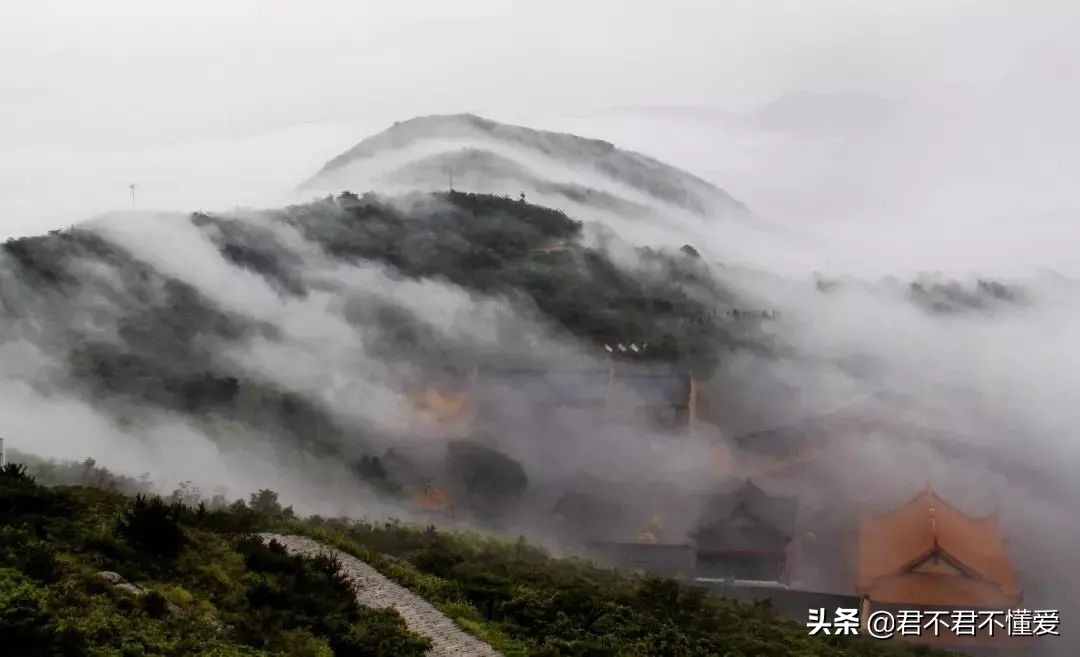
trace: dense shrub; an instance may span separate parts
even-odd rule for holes
[[[464,626],[490,641],[506,654],[559,657],[629,656],[652,657],[729,656],[871,657],[877,655],[936,655],[940,652],[901,645],[885,645],[858,637],[810,637],[803,626],[778,618],[766,607],[744,605],[706,595],[705,591],[668,580],[630,575],[574,559],[555,559],[520,541],[411,527],[396,523],[310,522],[300,529],[364,558],[398,581],[425,596]],[[397,559],[379,557],[382,552]]]
[[[58,627],[57,618],[45,610],[45,592],[16,572],[8,569],[0,569],[0,645],[6,654],[29,657],[82,657],[87,654],[87,639],[74,629]]]
[[[20,463],[6,463],[0,470],[0,479],[9,482],[14,482],[33,483],[34,479],[28,472],[26,466]]]
[[[330,640],[336,657],[381,657],[389,655],[407,657],[424,655],[430,646],[428,640],[408,632],[404,621],[398,613],[389,609],[371,609],[363,608],[347,634]]]
[[[277,493],[268,489],[263,489],[251,494],[248,504],[251,510],[260,515],[275,517],[276,516],[290,516],[294,515],[291,507],[285,508],[281,506]]]
[[[0,477],[0,509],[10,510],[0,528],[0,654],[22,657],[86,657],[90,655],[159,655],[165,657],[333,657],[337,655],[398,655],[418,657],[427,649],[427,641],[409,632],[397,612],[369,610],[358,606],[337,562],[327,558],[307,559],[286,554],[282,548],[236,532],[240,528],[286,520],[286,513],[270,490],[257,493],[253,499],[269,516],[240,503],[227,508],[190,507],[142,496],[129,500],[116,493],[83,487],[43,488],[21,474],[22,468],[13,468]],[[41,510],[65,510],[65,514],[41,515]]]
[[[325,638],[336,656],[373,657],[379,655],[422,656],[429,645],[426,640],[410,635],[397,612],[377,611],[359,607],[356,603],[353,590],[341,572],[340,563],[324,555],[309,559],[290,555],[276,542],[266,544],[254,538],[246,538],[239,541],[238,550],[243,556],[247,569],[255,575],[248,586],[246,596],[251,613],[245,615],[237,625],[240,636],[249,644],[271,646],[280,634],[302,629]]]
[[[150,498],[138,495],[118,523],[117,528],[118,534],[126,539],[133,547],[150,554],[168,559],[176,558],[184,547],[186,540],[185,533],[179,522],[185,507],[176,503],[168,503],[157,497]]]
[[[398,523],[369,524],[285,517],[274,495],[255,495],[275,502],[266,516],[244,505],[201,510],[141,497],[131,501],[115,493],[79,487],[48,489],[19,478],[0,480],[0,509],[18,502],[0,529],[0,646],[17,656],[134,655],[248,657],[421,656],[429,642],[409,632],[399,614],[360,607],[336,560],[289,555],[280,545],[208,526],[212,517],[225,528],[254,521],[276,531],[306,533],[351,552],[439,607],[462,627],[496,646],[508,657],[678,656],[865,657],[940,653],[844,637],[808,636],[803,626],[776,618],[768,610],[713,598],[673,581],[632,576],[579,560],[555,559],[522,541],[412,527]],[[50,516],[36,513],[41,508],[67,508],[72,513]],[[172,538],[157,543],[149,536],[158,529]]]
[[[29,577],[42,583],[51,584],[57,582],[61,577],[63,570],[56,557],[56,549],[47,543],[38,541],[34,542],[28,542],[22,546],[19,563],[21,571]]]
[[[0,525],[21,522],[41,522],[44,517],[67,515],[71,510],[68,499],[36,484],[23,465],[8,463],[0,474],[0,514]]]

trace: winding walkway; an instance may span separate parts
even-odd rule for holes
[[[362,605],[374,608],[392,607],[402,616],[410,631],[431,639],[431,647],[426,654],[430,657],[503,657],[494,648],[460,629],[452,620],[427,602],[407,589],[393,582],[366,563],[349,554],[305,537],[291,535],[261,534],[263,541],[274,540],[283,545],[289,553],[307,556],[326,554],[336,557],[341,563],[342,571],[355,590],[357,602]]]

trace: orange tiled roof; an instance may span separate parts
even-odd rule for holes
[[[970,518],[928,489],[906,504],[887,514],[864,519],[860,526],[859,545],[858,590],[875,600],[916,603],[923,599],[934,599],[938,605],[961,604],[993,606],[1000,601],[1018,602],[1021,596],[996,519],[992,517]],[[922,560],[936,553],[964,574],[922,573],[912,571]]]
[[[872,600],[882,603],[911,605],[920,607],[925,606],[988,609],[1008,608],[1017,602],[1016,597],[1005,593],[998,584],[985,580],[953,575],[934,573],[909,572],[902,574],[882,577],[874,582],[868,591]]]

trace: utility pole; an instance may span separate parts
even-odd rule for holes
[[[0,436],[0,468],[6,467],[6,451],[4,445],[4,439]]]
[[[135,183],[131,183],[129,187],[131,194],[132,206],[134,209],[135,205],[135,190],[137,186]]]

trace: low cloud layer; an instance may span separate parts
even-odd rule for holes
[[[510,396],[496,443],[538,477],[536,507],[515,529],[540,531],[552,501],[590,475],[619,480],[622,503],[646,509],[673,488],[688,499],[729,476],[759,473],[771,490],[799,495],[806,531],[864,512],[894,507],[928,483],[972,514],[998,510],[1031,604],[1080,613],[1069,564],[1079,541],[1075,391],[1080,389],[1077,234],[1075,88],[1077,12],[1065,3],[1039,3],[1041,11],[994,2],[872,7],[860,2],[736,4],[724,9],[577,8],[569,26],[558,9],[476,3],[449,13],[489,47],[460,49],[461,35],[405,5],[377,21],[360,8],[336,7],[331,22],[309,9],[262,12],[263,7],[187,16],[172,38],[154,40],[174,24],[149,11],[130,35],[120,20],[131,6],[84,18],[96,27],[28,14],[0,28],[7,49],[24,49],[46,30],[51,34],[24,72],[21,55],[2,59],[20,68],[0,122],[11,128],[0,142],[0,214],[6,236],[36,234],[108,212],[85,227],[110,247],[88,243],[63,268],[84,283],[59,293],[40,282],[48,273],[0,260],[0,296],[7,319],[1,328],[0,424],[9,443],[57,459],[87,457],[133,475],[149,471],[164,490],[187,478],[238,496],[267,485],[307,512],[390,514],[349,470],[348,460],[400,438],[426,354],[395,353],[381,327],[387,313],[468,360],[487,353],[527,354],[535,365],[588,361],[587,350],[518,299],[475,292],[437,278],[404,279],[392,266],[335,259],[302,224],[237,206],[276,207],[314,195],[295,188],[334,155],[397,121],[436,112],[475,111],[493,119],[605,140],[683,168],[744,201],[763,222],[733,222],[658,202],[646,190],[526,149],[452,136],[344,170],[319,193],[442,189],[442,182],[408,167],[463,148],[487,152],[527,174],[527,185],[462,175],[458,188],[527,196],[585,222],[585,240],[630,272],[649,270],[632,246],[694,247],[732,298],[724,303],[780,313],[760,325],[772,352],[732,351],[700,388],[719,424],[678,438],[637,428],[606,428],[569,416],[534,425],[527,395]],[[157,347],[179,374],[223,368],[252,379],[252,399],[297,394],[333,429],[300,447],[272,432],[276,419],[230,421],[102,400],[76,384],[69,347],[92,338],[96,349],[144,348],[136,319],[212,308],[220,332],[190,336],[180,327]],[[879,427],[806,465],[765,463],[740,449],[737,437],[846,406],[883,390],[889,399],[865,411]],[[228,241],[271,245],[281,253],[280,272],[258,272],[222,255]],[[249,56],[224,63],[220,80],[175,55],[194,51],[214,62],[241,43],[285,48],[265,62]],[[697,512],[665,509],[670,531],[686,533]],[[189,212],[229,213],[231,224],[192,222]],[[432,50],[405,55],[400,34],[411,34]],[[139,51],[163,66],[160,75],[130,63]],[[604,193],[586,202],[564,193],[569,184]],[[576,34],[549,57],[551,34]],[[815,585],[835,586],[824,566]],[[69,111],[79,98],[92,98],[82,113]],[[68,68],[82,48],[95,55]],[[85,35],[112,46],[94,51]]]

